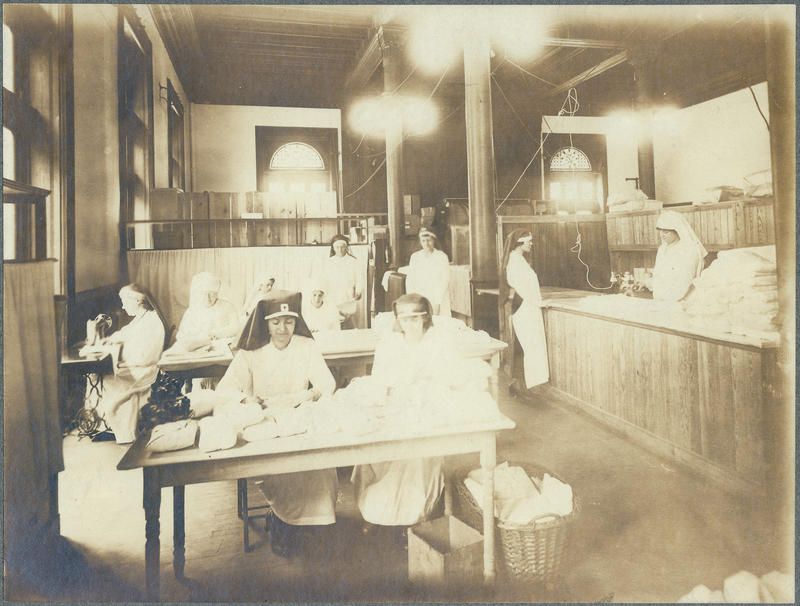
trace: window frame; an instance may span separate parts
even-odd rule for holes
[[[136,219],[135,201],[137,188],[143,190],[144,204],[148,209],[150,191],[155,187],[153,69],[153,56],[152,45],[143,25],[132,6],[120,5],[118,9],[118,95],[119,143],[120,207],[119,212],[120,276],[127,281],[128,222]],[[146,158],[144,163],[145,175],[136,173],[133,152],[137,137],[143,134],[145,139],[143,147]],[[131,74],[123,71],[127,68],[140,69],[144,72],[137,75],[138,84],[144,84],[144,91],[130,91]],[[143,117],[136,113],[135,92],[140,92],[145,104]],[[125,29],[126,23],[136,40],[129,40]]]
[[[168,182],[170,188],[186,189],[185,158],[185,133],[184,108],[179,96],[170,79],[167,79],[167,142]],[[175,145],[179,151],[177,158],[173,152]]]

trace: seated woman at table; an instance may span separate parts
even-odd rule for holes
[[[435,398],[443,389],[470,386],[470,362],[461,359],[456,348],[446,331],[433,326],[433,309],[429,300],[418,294],[406,294],[394,301],[393,308],[396,320],[395,331],[389,334],[376,346],[372,376],[386,388],[387,400],[398,403],[425,402]],[[434,510],[444,487],[441,457],[405,460],[357,466],[351,475],[355,486],[356,501],[365,521],[382,526],[410,526],[428,518]]]
[[[118,444],[134,442],[139,410],[147,401],[150,388],[158,373],[157,363],[163,350],[165,338],[165,323],[149,293],[138,284],[129,284],[121,289],[119,294],[124,312],[133,318],[131,322],[105,339],[104,344],[121,346],[118,358],[115,362],[115,374],[103,378],[103,395],[98,405]]]
[[[322,395],[331,395],[335,389],[334,379],[325,361],[300,313],[300,293],[288,293],[288,295],[259,301],[243,331],[238,344],[239,349],[227,371],[217,386],[217,392],[229,392],[244,403],[257,402],[267,409],[277,411],[294,408],[305,402],[318,400]],[[278,555],[289,556],[297,539],[298,527],[323,526],[335,524],[335,507],[338,483],[335,469],[273,475],[262,478],[261,489],[272,508],[273,516],[270,528],[272,550]]]
[[[219,297],[221,286],[221,280],[209,272],[202,272],[193,277],[190,290],[189,306],[183,316],[176,337],[178,346],[188,351],[192,351],[209,345],[215,340],[233,337],[238,334],[241,326],[240,319],[235,307],[232,303]]]
[[[257,276],[252,292],[249,294],[244,307],[246,317],[250,316],[256,305],[259,301],[270,296],[275,284],[276,279],[272,273],[268,272],[264,272]]]
[[[666,210],[659,215],[656,226],[661,243],[657,252],[652,278],[647,286],[651,289],[655,300],[675,302],[684,298],[691,288],[694,280],[702,272],[707,251],[682,213]]]
[[[310,281],[304,290],[302,304],[302,315],[312,333],[322,331],[341,330],[339,311],[336,306],[332,304],[329,300],[324,286],[318,283],[319,281]]]

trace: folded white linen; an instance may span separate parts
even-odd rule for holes
[[[495,515],[501,522],[514,525],[526,525],[536,520],[544,520],[556,515],[565,516],[572,512],[573,504],[573,494],[570,486],[547,474],[543,478],[540,490],[521,467],[509,467],[506,462],[495,468]],[[470,472],[465,480],[465,484],[477,503],[482,504],[483,500],[482,471],[478,469]]]
[[[233,426],[226,420],[221,418],[216,418],[212,416],[201,419],[199,423],[200,429],[200,433],[199,448],[205,452],[228,449],[236,445],[237,439],[237,432]]]
[[[227,421],[237,432],[241,432],[244,428],[261,422],[265,416],[265,412],[258,403],[243,404],[235,402],[218,403],[214,408],[213,413],[214,417]]]
[[[147,449],[153,452],[165,452],[178,450],[190,447],[194,445],[198,428],[197,420],[187,419],[158,425],[152,429],[147,445]]]

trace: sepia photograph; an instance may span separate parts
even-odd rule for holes
[[[3,600],[19,603],[795,603],[796,159],[796,13],[793,4],[445,4],[45,3],[3,3],[3,346]]]

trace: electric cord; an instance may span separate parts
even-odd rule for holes
[[[752,96],[754,102],[758,111],[765,123],[767,129],[769,132],[770,128],[769,122],[767,119],[761,108],[757,98],[753,90],[752,86],[747,86]]]

